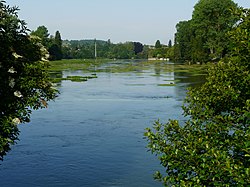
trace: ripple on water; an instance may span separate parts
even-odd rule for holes
[[[162,170],[156,157],[147,152],[146,142],[143,138],[144,129],[151,126],[154,121],[158,119],[164,122],[170,118],[183,120],[181,106],[186,90],[187,82],[180,80],[185,77],[171,72],[167,72],[167,68],[157,68],[149,66],[144,68],[139,72],[119,73],[97,72],[98,79],[92,79],[84,83],[62,81],[60,89],[61,95],[54,102],[50,102],[49,109],[35,111],[32,116],[32,122],[28,125],[21,125],[20,141],[12,149],[0,167],[0,187],[19,186],[109,186],[116,187],[120,186],[139,187],[161,186],[161,183],[155,182],[152,176],[155,170]],[[84,76],[82,71],[66,72],[65,76]],[[166,80],[175,82],[176,86],[156,86],[160,84],[166,84]]]

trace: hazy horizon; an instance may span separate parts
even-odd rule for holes
[[[128,0],[124,1],[110,0],[93,0],[89,1],[85,0],[56,0],[52,1],[46,0],[42,1],[22,0],[6,0],[7,4],[18,6],[20,8],[19,15],[20,18],[26,21],[29,29],[34,30],[39,26],[43,25],[47,27],[51,35],[54,35],[57,30],[59,30],[63,39],[74,40],[91,39],[106,40],[110,39],[114,43],[130,41],[137,41],[145,44],[154,45],[156,40],[160,40],[162,44],[167,44],[170,39],[173,40],[176,31],[175,26],[179,21],[187,20],[191,19],[193,8],[198,1],[199,0],[177,0],[168,2],[165,0]],[[241,6],[248,8],[250,7],[250,1],[242,0],[235,0],[234,2]]]

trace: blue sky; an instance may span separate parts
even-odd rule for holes
[[[169,39],[174,39],[175,26],[179,21],[191,19],[193,7],[199,0],[44,0],[40,1],[36,0],[6,0],[7,4],[16,5],[21,9],[19,12],[19,17],[27,22],[30,29],[34,30],[41,25],[45,25],[52,35],[58,30],[59,30],[63,39],[90,39],[95,38],[105,40],[110,39],[114,43],[129,41],[138,41],[147,44],[153,44],[159,39],[163,43],[168,43]],[[246,8],[250,8],[250,0],[234,0],[235,3]]]

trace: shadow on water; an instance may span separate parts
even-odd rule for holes
[[[190,88],[194,88],[199,87],[206,81],[206,75],[204,74],[193,74],[189,72],[175,72],[174,75],[176,80],[178,80],[178,86],[176,86],[176,95],[178,95],[180,100],[183,100],[186,96],[187,89],[190,87]]]

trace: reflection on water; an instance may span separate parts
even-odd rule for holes
[[[174,65],[144,65],[128,63],[123,69],[114,62],[96,69],[98,78],[82,82],[61,81],[59,89],[61,94],[55,102],[51,102],[48,109],[35,111],[32,116],[32,123],[21,125],[20,141],[6,157],[0,168],[0,187],[19,186],[131,186],[161,186],[161,184],[154,181],[152,175],[155,170],[161,169],[159,162],[155,156],[150,154],[145,147],[147,142],[143,139],[144,129],[152,125],[153,121],[159,119],[164,122],[170,118],[183,120],[181,108],[183,97],[186,91],[186,87],[200,79],[191,79],[188,74],[174,73]],[[82,71],[65,71],[55,75],[60,77],[75,76],[85,76],[91,73]],[[175,81],[175,86],[157,86]]]

